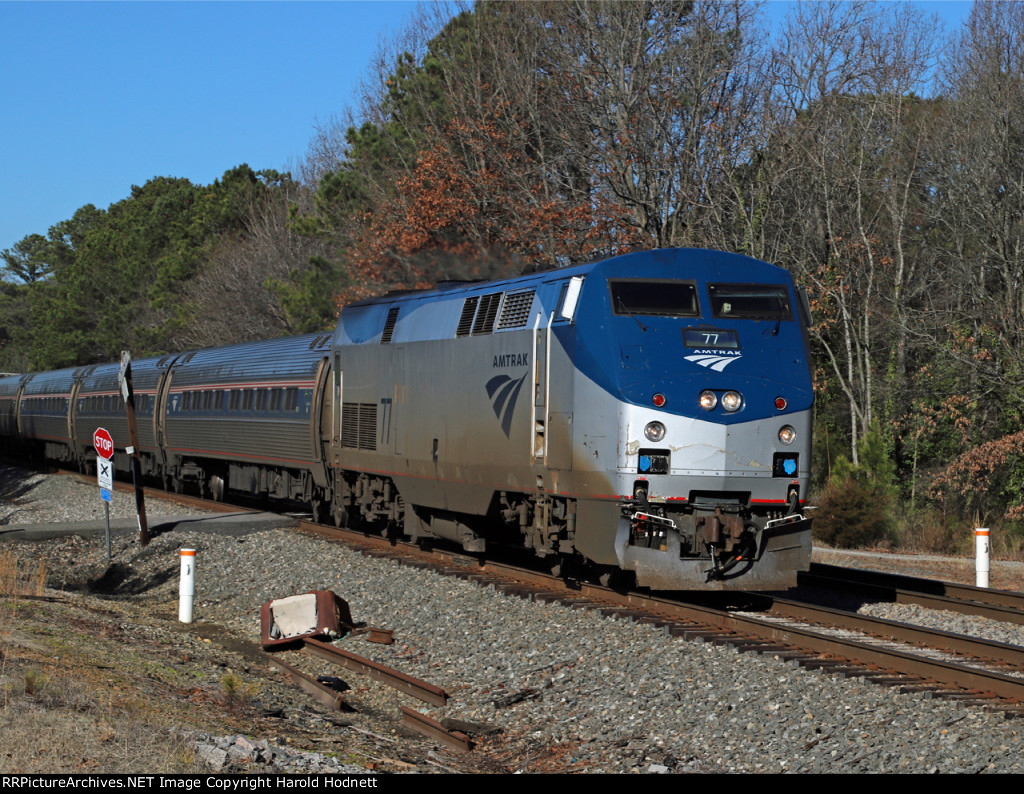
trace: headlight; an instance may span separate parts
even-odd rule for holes
[[[644,432],[647,439],[653,442],[659,442],[664,438],[666,431],[665,426],[660,422],[656,421],[652,421],[645,426]]]
[[[700,393],[699,398],[699,403],[702,408],[707,411],[713,410],[717,404],[717,396],[711,390],[705,390]]]
[[[722,407],[728,412],[734,412],[740,409],[743,403],[743,397],[737,392],[733,391],[729,391],[722,395]]]
[[[787,445],[791,445],[795,439],[797,434],[794,428],[789,425],[785,425],[779,430],[778,437],[781,443]]]

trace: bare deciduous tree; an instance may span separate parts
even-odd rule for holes
[[[911,93],[924,87],[938,44],[936,23],[911,7],[883,8],[872,3],[800,3],[787,21],[774,62],[776,118],[786,120],[775,136],[782,157],[791,159],[781,191],[793,210],[780,216],[789,227],[789,252],[817,295],[823,321],[814,330],[848,406],[853,460],[857,461],[857,442],[874,420],[880,367],[897,373],[887,386],[901,383],[908,329],[907,307],[910,294],[924,289],[918,260],[907,257],[907,235],[925,191],[923,109]]]
[[[208,255],[200,272],[183,286],[183,298],[190,306],[194,319],[179,329],[172,340],[175,349],[188,349],[270,338],[302,331],[297,325],[297,319],[283,304],[281,286],[295,283],[310,266],[310,259],[326,254],[322,241],[297,234],[288,223],[289,204],[308,201],[308,195],[300,186],[293,184],[255,200],[246,211],[245,230],[241,235],[223,238]]]

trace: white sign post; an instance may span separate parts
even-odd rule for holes
[[[110,502],[111,498],[112,484],[113,480],[112,473],[112,462],[109,460],[97,459],[97,476],[98,484],[101,490],[101,496],[105,501]]]
[[[114,441],[108,432],[103,428],[98,428],[94,433],[94,444],[97,454],[97,478],[101,493],[101,497],[105,503],[105,517],[107,556],[108,563],[111,558],[110,529],[109,522],[109,508],[112,497],[113,469],[113,463]]]

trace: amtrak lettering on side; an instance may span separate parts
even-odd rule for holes
[[[511,354],[503,354],[495,355],[493,361],[493,368],[498,368],[524,366],[529,364],[528,353],[513,353]]]

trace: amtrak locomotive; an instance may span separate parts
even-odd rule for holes
[[[806,300],[784,269],[738,255],[693,248],[634,253],[599,262],[487,283],[445,283],[432,290],[390,294],[343,308],[335,333],[265,341],[148,359],[134,363],[142,470],[179,490],[189,485],[220,499],[229,490],[307,501],[318,518],[424,539],[445,538],[477,553],[496,543],[524,547],[560,566],[634,575],[638,584],[657,589],[777,589],[791,586],[810,561],[810,522],[802,513],[809,483],[812,389],[809,369]],[[114,465],[128,469],[123,405],[117,392],[117,364],[0,378],[0,436],[54,459],[88,466],[94,427],[106,426],[119,446]]]

